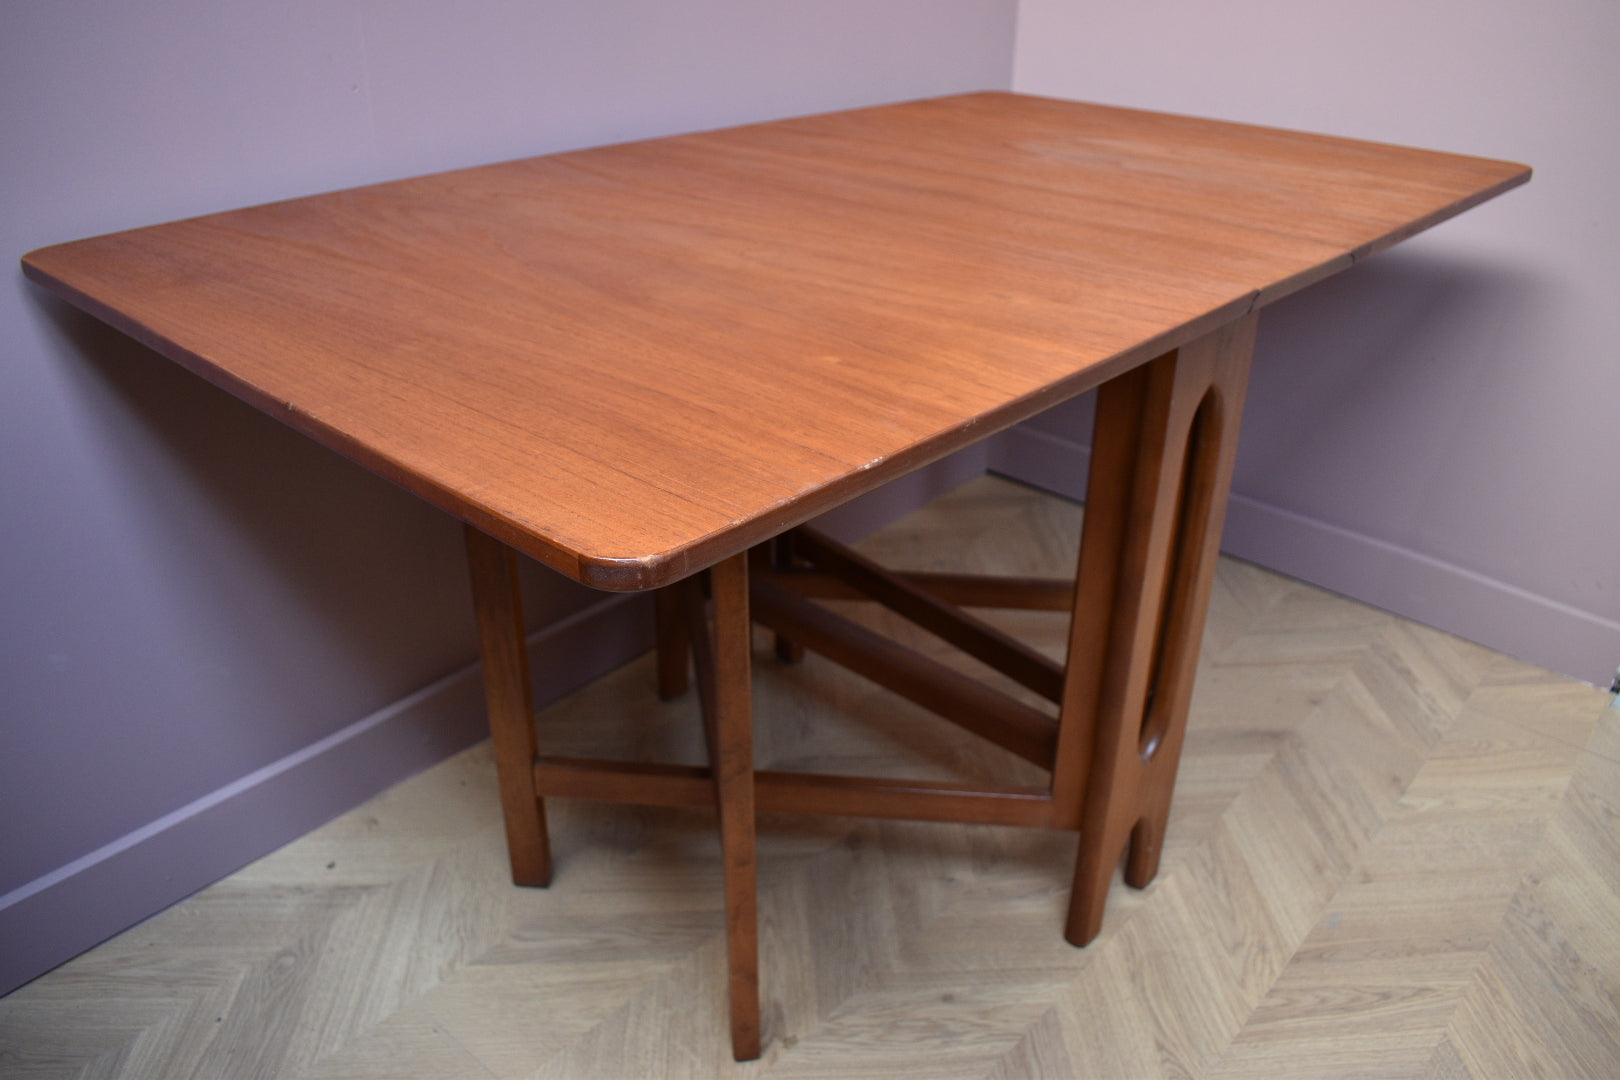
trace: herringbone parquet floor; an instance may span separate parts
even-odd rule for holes
[[[766,819],[762,831],[761,916],[767,1047],[762,1061],[739,1066],[727,1058],[718,847],[706,816],[553,802],[557,880],[544,892],[509,885],[488,745],[448,761],[0,1001],[0,1073],[10,1080],[50,1077],[864,1077],[1620,1077],[1620,716],[1608,694],[1230,559],[1221,565],[1162,872],[1147,891],[1116,885],[1100,939],[1078,951],[1060,937],[1074,837],[1008,829],[842,820]],[[1029,767],[817,660],[779,667],[760,638],[756,682],[762,763],[846,771],[1018,777]],[[986,477],[910,516],[863,546],[899,565],[1068,573],[1080,518],[1077,507]],[[541,715],[543,745],[572,753],[629,752],[698,761],[702,748],[692,701],[658,704],[646,659],[595,684]],[[995,616],[1026,639],[1059,649],[1062,616]]]

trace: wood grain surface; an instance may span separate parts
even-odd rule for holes
[[[267,205],[42,249],[24,257],[27,276],[274,415],[569,576],[603,588],[645,588],[672,581],[1059,401],[1529,178],[1522,165],[996,92],[867,109],[536,158]]]

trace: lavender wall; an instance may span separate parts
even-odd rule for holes
[[[24,282],[13,261],[0,312],[0,993],[280,843],[479,735],[474,646],[455,524],[63,306]],[[651,0],[322,1],[247,5],[178,0],[126,5],[66,1],[0,6],[0,250],[10,259],[48,243],[309,192],[553,150],[871,103],[1010,84],[1014,0],[719,0],[671,5]],[[533,572],[527,588],[545,671],[580,679],[644,646],[645,612]],[[541,693],[561,693],[570,680],[553,677]]]
[[[1114,4],[1060,0],[1021,0],[1014,86],[1022,91],[1213,116],[1526,161],[1537,168],[1533,183],[1270,309],[1262,323],[1226,538],[1228,550],[1605,687],[1620,661],[1620,363],[1620,206],[1614,194],[1620,151],[1611,113],[1620,99],[1620,6],[1596,0],[1547,5],[1521,0],[1366,0],[1353,4],[1270,0],[1214,5],[1185,0]],[[1084,469],[1079,437],[1089,424],[1083,403],[1040,419],[997,446],[999,467],[1069,491]]]
[[[158,0],[131,9],[67,0],[0,6],[0,252],[312,191],[557,149],[957,90],[1001,87],[1273,123],[1529,160],[1539,171],[1532,185],[1271,310],[1263,330],[1227,546],[1249,556],[1596,682],[1620,659],[1619,365],[1613,358],[1620,146],[1605,127],[1620,81],[1607,56],[1620,41],[1616,7],[1592,0],[1549,7],[1513,0],[1209,5],[1167,0],[1132,5],[1022,0],[1014,71],[1014,0],[709,0],[705,3],[409,0],[236,5]],[[0,993],[479,735],[474,649],[455,524],[42,295],[13,268],[0,316]],[[546,694],[617,662],[644,642],[645,613],[534,572],[527,584]],[[994,447],[1004,466],[1061,488],[1083,473],[1084,402],[1046,417]],[[948,469],[846,519],[861,528],[958,473]]]

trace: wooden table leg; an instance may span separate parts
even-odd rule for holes
[[[726,884],[726,953],[731,989],[731,1047],[737,1061],[751,1061],[760,1055],[760,944],[753,794],[753,708],[752,689],[753,629],[748,614],[748,554],[739,554],[709,570],[714,606],[714,648],[707,657],[700,651],[698,662],[713,661],[713,775],[719,806],[719,831]]]
[[[534,764],[537,750],[532,695],[515,551],[469,524],[464,531],[482,657],[486,700],[503,809],[513,879],[516,884],[542,887],[550,884],[551,862],[543,804],[534,785]]]
[[[758,964],[754,765],[751,690],[751,622],[749,612],[748,560],[746,552],[718,564],[711,570],[714,634],[714,759],[711,763],[717,789],[723,857],[732,1038],[734,1056],[739,1061],[759,1058],[761,1047]]]
[[[1097,935],[1114,869],[1129,844],[1125,878],[1132,886],[1145,886],[1157,871],[1226,507],[1256,321],[1252,315],[1104,384],[1099,395],[1054,786],[1054,798],[1079,811],[1080,845],[1065,937],[1081,946]]]

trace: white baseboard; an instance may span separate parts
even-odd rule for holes
[[[1517,658],[1606,688],[1620,659],[1620,623],[1383,540],[1316,520],[1233,492],[1229,505],[1221,549],[1229,554],[1459,636]],[[1075,499],[1083,499],[1090,448],[1033,429],[1014,428],[995,438],[990,447],[989,468],[1019,481]]]

